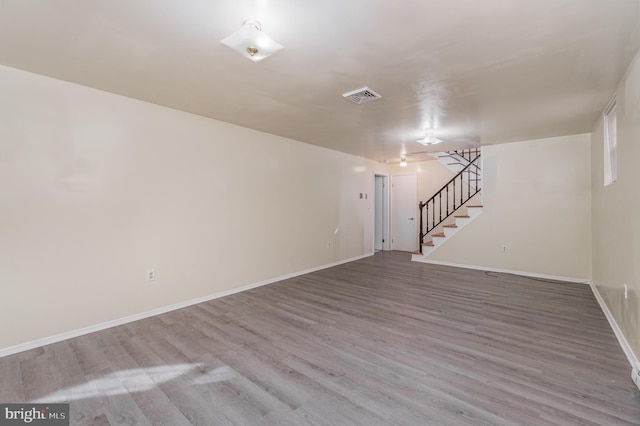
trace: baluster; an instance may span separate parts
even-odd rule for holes
[[[432,230],[435,226],[435,198],[433,198],[432,207],[432,224],[431,228]]]
[[[457,207],[456,206],[456,191],[455,178],[452,183],[453,185],[453,211],[456,211]]]
[[[479,190],[479,180],[477,180],[476,181],[476,192],[480,191]],[[479,174],[480,168],[478,167],[476,167],[476,169],[478,172],[478,177],[477,175],[478,179],[479,179],[480,173]],[[475,161],[479,162],[479,158],[478,160]]]
[[[426,204],[426,215],[425,217],[426,221],[426,225],[425,234],[429,232],[429,222],[428,211],[429,213],[428,205],[428,201]]]
[[[449,185],[447,185],[446,190],[446,201],[447,199],[446,206],[446,216],[450,215],[449,214]]]

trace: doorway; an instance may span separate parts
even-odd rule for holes
[[[413,174],[391,176],[391,249],[402,251],[411,252],[417,249],[417,216],[418,212],[417,203],[417,176]]]

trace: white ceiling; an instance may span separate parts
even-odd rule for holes
[[[414,140],[422,136],[425,127],[434,126],[439,137],[446,140],[441,149],[589,132],[640,44],[638,0],[336,0],[313,1],[263,0],[0,0],[0,60],[2,64],[163,105],[380,161],[397,159],[403,149],[408,153],[426,150]],[[262,22],[263,31],[286,48],[260,63],[253,63],[218,42],[239,28],[249,16]],[[367,85],[384,97],[378,101],[358,106],[342,98],[341,94]]]

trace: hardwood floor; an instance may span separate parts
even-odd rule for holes
[[[407,253],[382,252],[365,259],[15,355],[0,358],[0,402],[71,402],[71,424],[212,425],[234,424],[335,425],[623,425],[640,424],[640,394],[630,378],[630,367],[588,285],[545,282],[528,278],[410,262]]]

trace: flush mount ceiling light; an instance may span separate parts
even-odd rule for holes
[[[254,62],[258,62],[264,59],[282,49],[284,47],[273,40],[263,32],[260,22],[254,19],[247,19],[239,30],[222,40],[220,42],[233,49],[248,59]]]
[[[440,143],[443,142],[442,140],[437,138],[434,134],[432,129],[425,129],[426,133],[424,138],[416,140],[419,143],[423,145],[427,146]]]

